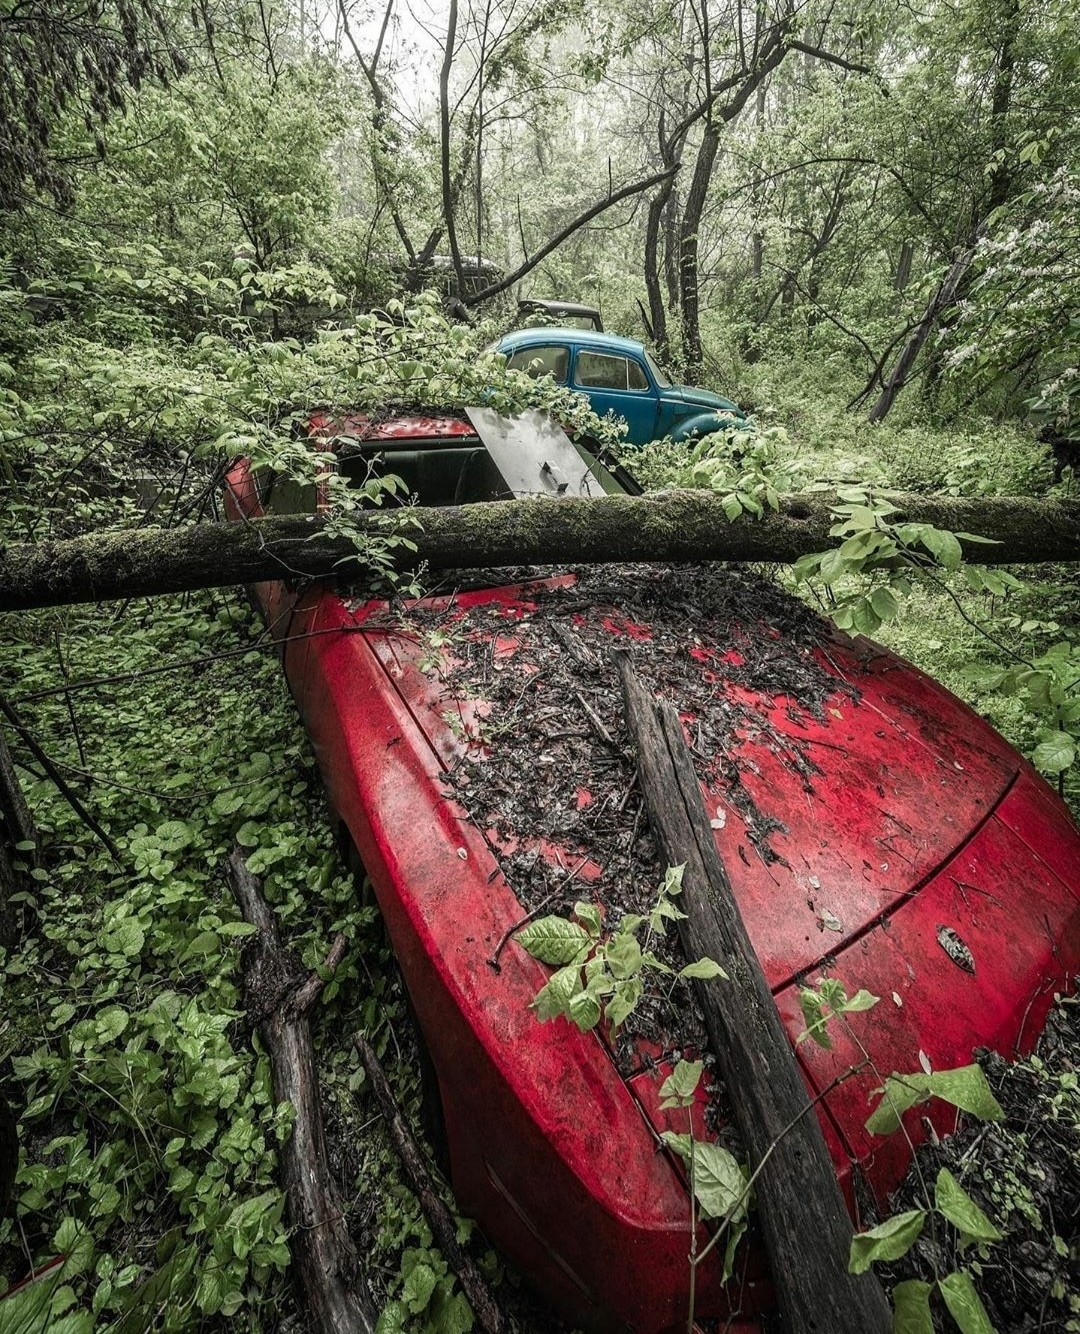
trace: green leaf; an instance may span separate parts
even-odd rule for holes
[[[112,954],[118,954],[130,958],[140,954],[145,941],[145,934],[139,922],[133,918],[123,918],[116,921],[100,935],[100,942],[104,949]]]
[[[949,1070],[936,1071],[925,1077],[930,1094],[950,1103],[968,1114],[985,1121],[996,1121],[1004,1119],[1004,1112],[991,1090],[981,1067],[976,1062],[967,1066]]]
[[[528,925],[516,934],[516,939],[530,955],[549,965],[566,965],[576,959],[580,951],[591,943],[590,935],[583,927],[566,918],[552,915],[540,919]]]
[[[902,1114],[920,1102],[928,1100],[929,1096],[925,1074],[918,1072],[911,1075],[891,1075],[887,1078],[880,1103],[865,1123],[866,1128],[871,1134],[882,1135],[890,1134],[900,1127]]]
[[[575,917],[584,924],[593,940],[599,937],[602,927],[601,918],[598,908],[594,905],[580,901],[574,904],[573,912]]]
[[[1053,776],[1060,774],[1072,766],[1077,758],[1077,739],[1065,732],[1055,731],[1044,735],[1044,739],[1036,746],[1032,756],[1034,764],[1044,773]]]
[[[588,1031],[595,1027],[599,1021],[601,1014],[600,1004],[596,997],[587,990],[581,990],[571,996],[568,1008],[568,1016],[581,1031]]]
[[[746,1192],[747,1178],[741,1166],[728,1150],[712,1142],[694,1141],[694,1193],[704,1217],[711,1219],[723,1218],[736,1209],[745,1210],[747,1203]]]
[[[102,1043],[107,1043],[113,1041],[122,1034],[129,1022],[129,1016],[123,1008],[118,1006],[111,1006],[100,1013],[96,1019],[97,1036]]]
[[[418,1314],[426,1308],[437,1283],[437,1276],[428,1264],[418,1263],[411,1270],[406,1280],[402,1293],[402,1298],[411,1313]]]
[[[837,549],[827,551],[821,558],[818,573],[821,580],[827,585],[831,585],[848,572],[849,564]]]
[[[894,1307],[893,1334],[934,1334],[934,1327],[929,1302],[932,1285],[916,1278],[897,1283],[892,1292]]]
[[[723,496],[721,504],[728,521],[733,523],[740,517],[743,511],[743,506],[736,494],[732,493]]]
[[[53,1245],[55,1253],[66,1256],[62,1271],[64,1278],[69,1278],[90,1268],[94,1250],[93,1238],[86,1224],[66,1215],[60,1224],[54,1236]]]
[[[258,929],[254,924],[244,921],[231,921],[220,924],[216,929],[219,934],[229,937],[246,937],[257,933]]]
[[[922,1231],[928,1213],[924,1210],[913,1210],[893,1216],[869,1231],[855,1234],[852,1239],[849,1260],[849,1272],[853,1274],[864,1274],[875,1261],[892,1261],[905,1255]]]
[[[659,1093],[662,1100],[661,1107],[687,1106],[692,1102],[703,1072],[703,1062],[697,1061],[680,1060],[661,1086]]]
[[[972,1279],[966,1271],[957,1271],[939,1280],[938,1287],[950,1313],[963,1334],[997,1334],[995,1329],[976,1290]]]
[[[879,587],[870,594],[870,603],[875,613],[882,622],[890,621],[896,616],[899,609],[899,605],[895,596],[889,588]]]
[[[474,1316],[468,1301],[463,1293],[455,1293],[442,1305],[432,1322],[436,1334],[468,1334],[474,1328]]]
[[[687,965],[678,972],[680,977],[706,980],[718,977],[728,981],[728,975],[721,965],[710,958],[704,957]]]
[[[641,947],[636,939],[631,933],[619,932],[608,944],[605,952],[607,961],[613,975],[617,978],[625,979],[635,975],[641,970],[642,956]]]
[[[244,847],[253,848],[258,846],[261,834],[261,826],[254,821],[246,821],[237,832],[235,837],[237,843]]]
[[[935,1208],[961,1232],[960,1250],[973,1242],[989,1243],[1001,1240],[1002,1235],[979,1206],[975,1203],[946,1167],[939,1171],[935,1187]]]
[[[613,994],[605,1006],[605,1017],[616,1030],[635,1009],[643,993],[643,984],[640,976],[617,981]]]
[[[536,1010],[540,1022],[544,1022],[569,1013],[571,998],[582,988],[580,967],[576,963],[555,971],[530,1005]]]
[[[154,837],[161,848],[166,851],[177,851],[187,846],[192,840],[192,831],[184,821],[174,820],[165,822],[155,830]]]
[[[400,1334],[408,1321],[409,1311],[408,1307],[404,1301],[396,1299],[391,1301],[383,1308],[376,1325],[375,1334]]]

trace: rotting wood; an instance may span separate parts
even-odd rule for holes
[[[837,546],[842,539],[830,535],[834,498],[816,493],[783,496],[778,512],[728,521],[719,494],[698,490],[673,490],[640,496],[574,497],[553,501],[533,499],[461,506],[358,513],[352,520],[361,539],[403,535],[415,544],[415,551],[402,551],[399,559],[435,569],[641,561],[791,562],[803,555]],[[263,580],[329,576],[357,553],[352,539],[329,532],[325,520],[307,516],[277,516],[249,521],[99,533],[62,541],[0,546],[0,611],[156,595]],[[953,532],[976,533],[995,544],[962,543],[966,557],[985,565],[1080,560],[1080,500],[1042,501],[1024,497],[934,497],[903,493],[886,493],[896,508],[889,521],[929,523]]]
[[[457,1226],[452,1213],[438,1194],[416,1139],[396,1103],[388,1081],[374,1050],[362,1034],[355,1034],[353,1041],[414,1193],[418,1199],[435,1241],[452,1271],[456,1274],[480,1328],[486,1334],[507,1334],[511,1326],[497,1304],[484,1277],[457,1241]]]
[[[852,1226],[817,1119],[771,993],[743,923],[704,808],[700,786],[676,709],[652,696],[636,676],[627,653],[616,653],[629,732],[637,745],[638,773],[653,830],[669,865],[684,865],[681,906],[688,916],[677,924],[687,958],[710,957],[723,964],[730,978],[695,982],[709,1035],[753,1172],[760,1168],[755,1185],[757,1211],[769,1256],[778,1303],[788,1334],[887,1334],[892,1328],[891,1313],[878,1280],[872,1273],[852,1277],[847,1271]]]
[[[274,915],[237,848],[228,860],[229,879],[244,918],[258,928],[242,952],[245,999],[248,1012],[271,1059],[275,1101],[292,1103],[295,1114],[291,1135],[281,1150],[281,1184],[286,1194],[292,1260],[316,1326],[323,1334],[374,1334],[377,1316],[358,1257],[345,1223],[340,1195],[330,1175],[308,1014],[325,984],[321,978],[303,968],[293,954],[282,947]],[[331,971],[340,963],[345,947],[344,937],[338,936],[325,963]]]

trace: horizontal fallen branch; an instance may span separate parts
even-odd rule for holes
[[[717,493],[677,489],[643,496],[512,501],[456,507],[364,512],[355,517],[359,534],[368,537],[405,536],[417,546],[409,561],[425,561],[432,569],[493,567],[528,564],[591,564],[628,561],[681,561],[786,562],[839,544],[830,534],[832,497],[816,493],[785,496],[777,513],[728,521]],[[72,540],[0,546],[0,611],[137,597],[298,576],[325,577],[357,554],[352,540],[328,531],[324,520],[300,515],[163,530],[147,529],[92,534]],[[996,544],[965,543],[966,557],[987,565],[1080,560],[1080,502],[1005,498],[943,498],[897,493],[890,496],[897,509],[890,520],[928,523],[955,532],[976,533]]]

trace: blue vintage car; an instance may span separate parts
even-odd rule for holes
[[[667,436],[679,441],[744,422],[745,414],[731,401],[709,391],[673,384],[641,342],[614,335],[578,329],[548,327],[519,330],[505,335],[495,347],[508,358],[508,365],[537,377],[545,374],[587,396],[596,414],[616,413],[628,422],[627,441],[636,445]]]

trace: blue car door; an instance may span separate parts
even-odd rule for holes
[[[580,347],[576,351],[573,372],[573,386],[587,395],[595,412],[601,416],[610,411],[626,419],[628,426],[627,441],[642,445],[655,437],[659,405],[658,397],[644,368],[636,358],[620,353],[596,351]]]

